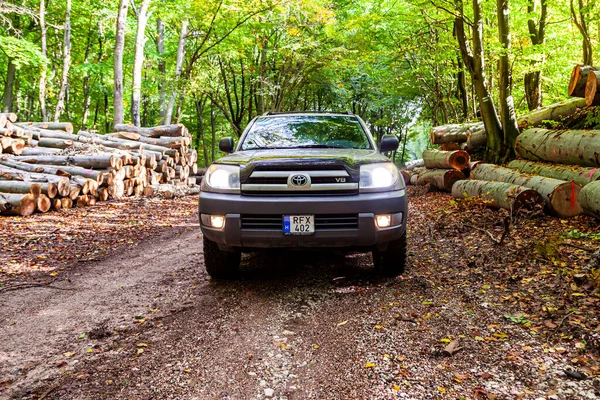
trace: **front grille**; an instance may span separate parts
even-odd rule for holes
[[[311,169],[306,166],[296,166],[288,168],[267,169],[256,167],[240,187],[243,195],[263,195],[267,196],[278,195],[289,196],[334,195],[353,195],[358,193],[358,183],[354,182],[347,170],[342,166],[326,166],[320,165]],[[299,185],[294,183],[297,177],[305,182]]]
[[[317,214],[315,217],[315,231],[353,229],[358,229],[358,214]],[[241,216],[241,226],[242,230],[273,230],[282,231],[283,227],[283,215],[257,215],[245,214]]]

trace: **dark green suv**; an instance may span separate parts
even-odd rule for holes
[[[199,212],[204,245],[204,259],[207,272],[214,278],[232,277],[239,267],[241,253],[269,248],[345,248],[356,251],[372,251],[374,263],[383,273],[394,276],[404,272],[406,256],[406,235],[407,199],[404,180],[395,166],[383,153],[395,150],[398,146],[398,138],[391,136],[383,137],[378,149],[364,122],[357,115],[338,113],[269,113],[251,120],[235,148],[232,138],[223,138],[219,144],[220,150],[230,154],[218,160],[209,167],[203,179],[199,201]]]

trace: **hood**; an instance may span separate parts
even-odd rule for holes
[[[364,164],[389,161],[389,159],[376,150],[352,149],[274,149],[270,150],[251,150],[235,152],[216,161],[219,163],[234,164],[239,165],[245,169],[253,169],[256,165],[267,166],[303,166],[331,164],[342,165],[350,169],[357,169],[360,165]]]

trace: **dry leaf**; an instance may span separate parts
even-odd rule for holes
[[[345,321],[338,323],[337,326],[342,326],[348,323],[348,320],[345,320]]]
[[[374,363],[368,362],[365,364],[365,368],[372,368],[376,367],[376,364]]]
[[[447,345],[446,345],[443,351],[444,354],[450,356],[462,349],[459,345],[459,341],[460,340],[456,339],[452,341]]]

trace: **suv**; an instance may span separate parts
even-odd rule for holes
[[[398,138],[384,135],[378,148],[363,120],[353,114],[304,112],[300,113],[268,113],[253,119],[243,133],[236,148],[232,138],[222,138],[218,149],[229,154],[213,163],[207,170],[201,185],[199,200],[199,212],[203,240],[205,267],[212,278],[231,278],[239,268],[241,253],[269,248],[342,248],[361,251],[372,251],[375,266],[387,275],[396,276],[404,271],[406,259],[406,238],[407,196],[404,182],[396,167],[383,153],[398,149]]]

